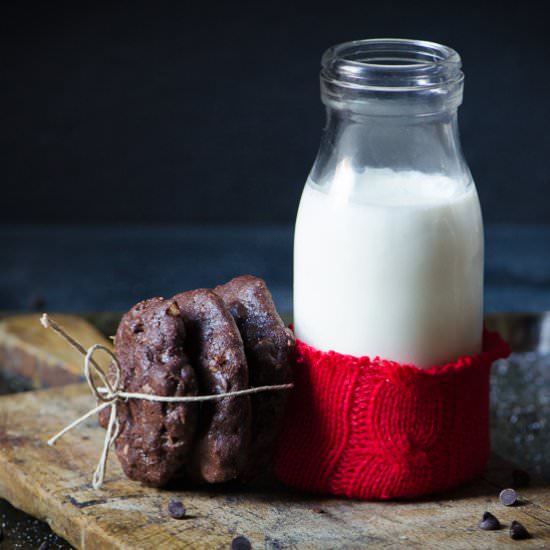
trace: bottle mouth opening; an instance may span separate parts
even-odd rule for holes
[[[455,83],[460,84],[463,78],[460,55],[454,50],[446,46],[432,42],[408,39],[368,39],[344,43],[328,48],[322,58],[321,78],[326,82],[344,87],[369,90],[394,91],[407,91],[433,88]]]

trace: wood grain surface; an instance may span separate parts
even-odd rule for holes
[[[0,321],[0,364],[4,373],[25,378],[32,388],[40,388],[64,385],[83,380],[82,369],[82,356],[51,330],[47,330],[40,324],[40,314],[23,314],[6,317]],[[96,343],[111,347],[111,342],[107,339],[90,323],[78,316],[61,314],[52,315],[58,323],[67,328],[74,337],[86,348]],[[107,369],[108,359],[104,354],[97,354],[97,362]]]
[[[503,507],[498,500],[498,491],[511,484],[511,465],[495,457],[483,478],[453,492],[413,501],[371,503],[299,494],[267,480],[252,486],[227,486],[205,489],[186,487],[165,491],[147,488],[124,477],[115,457],[110,458],[105,487],[97,492],[91,488],[90,479],[101,449],[104,433],[94,418],[63,438],[54,449],[46,445],[46,440],[69,422],[93,407],[94,401],[85,385],[75,384],[64,387],[0,397],[0,495],[17,507],[50,523],[53,529],[78,549],[130,548],[134,549],[229,548],[234,536],[245,535],[255,548],[316,548],[447,548],[451,549],[550,548],[550,487],[541,483],[520,491],[523,505],[511,508]],[[21,315],[0,320],[0,364],[3,370],[27,378],[34,387],[61,385],[81,379],[82,358],[55,334],[42,328],[38,315]],[[102,334],[80,316],[53,315],[55,319],[87,346],[96,343],[110,344]],[[479,530],[476,525],[486,509],[495,514],[505,526],[494,533]],[[534,536],[528,541],[514,542],[508,535],[509,524],[515,519],[522,522]],[[182,499],[189,515],[183,520],[172,519],[166,510],[170,498]],[[106,334],[113,332],[119,316],[110,314],[101,325]]]
[[[497,498],[500,488],[510,485],[511,466],[496,460],[482,479],[453,492],[419,500],[403,502],[362,502],[293,493],[275,484],[264,483],[264,487],[221,487],[205,490],[186,488],[170,491],[155,490],[127,480],[123,475],[115,457],[110,457],[105,486],[97,492],[90,488],[90,479],[103,443],[104,432],[94,418],[67,435],[53,448],[46,446],[46,440],[66,424],[92,407],[94,402],[85,385],[78,384],[46,390],[29,392],[0,398],[0,494],[16,506],[49,523],[55,531],[76,547],[85,550],[116,548],[148,549],[229,548],[233,537],[245,534],[256,548],[390,548],[416,548],[481,549],[504,548],[550,548],[550,488],[541,484],[520,491],[524,505],[510,508],[501,505]],[[495,514],[506,527],[499,531],[487,532],[476,528],[480,517],[486,509]],[[521,521],[533,535],[532,539],[518,543],[509,538],[507,527],[513,519]],[[181,520],[172,519],[166,511],[170,498],[180,498],[186,506],[189,518]]]

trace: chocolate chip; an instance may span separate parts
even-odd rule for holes
[[[517,488],[521,488],[526,487],[530,485],[531,479],[529,473],[523,470],[515,469],[512,472],[513,487]]]
[[[531,537],[530,533],[527,530],[520,522],[516,521],[512,521],[510,528],[510,537],[514,540],[522,540],[527,539]]]
[[[244,536],[241,535],[234,538],[231,543],[231,550],[251,550],[252,547],[250,541]]]
[[[501,528],[501,525],[498,519],[494,515],[487,511],[483,515],[481,520],[478,525],[480,529],[487,530],[497,530]]]
[[[178,500],[173,499],[169,501],[168,507],[168,511],[171,517],[175,519],[183,519],[186,515],[186,509],[182,502]]]
[[[501,503],[506,506],[512,506],[518,504],[518,496],[515,490],[511,488],[507,488],[500,492],[499,497]]]

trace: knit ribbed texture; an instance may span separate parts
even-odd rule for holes
[[[490,453],[489,416],[489,377],[492,361],[509,355],[510,349],[497,333],[484,331],[483,352],[475,356],[462,357],[453,363],[424,369],[379,359],[359,358],[332,352],[321,352],[298,340],[294,385],[274,459],[275,473],[283,483],[301,490],[365,499],[383,499],[415,497],[454,487],[482,473]]]

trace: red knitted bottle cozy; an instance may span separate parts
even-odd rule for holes
[[[508,356],[510,349],[497,333],[484,331],[483,350],[479,355],[462,357],[453,363],[425,369],[384,360],[354,357],[332,352],[322,352],[298,341],[294,389],[289,400],[283,429],[277,445],[274,459],[275,473],[283,483],[298,489],[365,499],[384,499],[420,496],[456,486],[482,473],[490,453],[489,416],[489,383],[490,367],[494,360]]]

